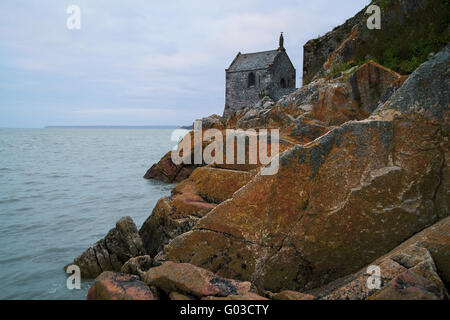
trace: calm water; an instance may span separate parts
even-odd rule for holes
[[[66,276],[62,268],[107,233],[122,216],[131,216],[139,228],[145,221],[159,198],[169,194],[172,186],[142,178],[148,168],[171,148],[170,129],[0,129],[0,299],[84,299],[91,282],[83,282],[81,290],[69,291],[66,287]]]

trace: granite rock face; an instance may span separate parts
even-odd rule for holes
[[[80,269],[83,278],[93,279],[105,271],[120,271],[124,263],[131,258],[145,255],[146,251],[143,245],[136,226],[130,217],[125,217],[116,222],[116,227],[110,230],[106,236],[92,247],[88,249],[75,259],[73,264],[77,265]]]
[[[292,140],[299,144],[304,144],[312,141],[321,136],[333,128],[351,120],[362,120],[367,118],[378,106],[386,101],[402,84],[406,78],[374,62],[370,61],[362,66],[353,68],[338,75],[333,79],[328,80],[320,79],[295,91],[291,94],[280,99],[276,104],[262,101],[260,106],[239,111],[229,120],[228,127],[247,128],[281,128]]]
[[[135,275],[139,276],[142,280],[146,271],[147,271],[152,267],[154,266],[154,262],[152,258],[148,255],[144,255],[146,256],[141,256],[132,258],[127,261],[122,267],[121,269],[121,273]]]
[[[168,197],[160,199],[153,210],[152,214],[147,219],[139,231],[144,247],[153,258],[171,239],[192,229],[199,219],[199,215],[204,215],[217,205],[208,203],[192,192],[186,191],[173,199]],[[188,212],[179,211],[175,206],[174,202],[182,205],[193,212],[193,215]]]
[[[272,298],[274,300],[295,300],[302,301],[311,300],[315,300],[315,297],[311,295],[293,291],[286,290],[279,293],[273,295]]]
[[[144,223],[139,232],[145,247],[151,256],[155,256],[170,240],[181,234],[191,230],[198,220],[214,208],[220,203],[232,197],[235,191],[242,187],[252,179],[256,172],[239,171],[217,168],[209,166],[196,169],[189,178],[177,185],[173,190],[170,198],[162,198],[155,207],[152,214]]]
[[[174,164],[171,158],[171,152],[168,152],[158,163],[153,165],[146,173],[144,176],[145,179],[153,179],[168,183],[173,183],[182,181],[187,178],[195,169],[198,165],[178,165]]]
[[[255,289],[249,282],[241,282],[222,278],[215,275],[210,271],[188,264],[179,264],[171,262],[167,262],[160,266],[150,269],[146,274],[144,280],[148,285],[156,287],[168,295],[174,292],[190,297],[194,297],[198,299],[212,297],[236,297],[243,297],[253,293],[255,298],[258,296],[254,293]]]
[[[177,300],[263,300],[267,298],[274,300],[417,300],[443,300],[449,298],[447,288],[449,283],[450,241],[450,216],[420,232],[401,244],[385,255],[377,259],[357,272],[336,280],[324,286],[309,291],[299,292],[286,290],[276,293],[259,291],[251,282],[242,282],[221,277],[209,271],[190,264],[168,262],[140,273],[140,277],[129,274],[110,272],[104,272],[98,277],[89,291],[87,298],[91,300],[121,300],[125,299],[142,300],[164,299]],[[380,273],[380,288],[369,288],[367,284],[370,276],[369,267],[379,267]],[[131,259],[124,266],[130,265],[137,266],[139,270],[145,264],[150,265],[151,257],[144,256]],[[134,271],[127,268],[126,273]]]
[[[200,168],[194,171],[192,175],[186,180],[177,185],[173,190],[173,194],[178,194],[183,192],[187,186],[191,186],[199,196],[209,202],[218,204],[232,197],[234,193],[248,183],[256,173],[255,171],[244,171],[230,170],[209,166]]]
[[[301,291],[314,288],[357,270],[448,214],[448,183],[442,173],[447,171],[449,122],[448,93],[449,48],[445,49],[414,72],[401,88],[367,120],[347,122],[307,145],[298,145],[281,155],[279,173],[274,176],[257,176],[229,200],[217,206],[196,224],[193,230],[177,237],[164,249],[163,259],[200,265],[224,277],[253,281],[258,287],[275,292],[285,289]]]
[[[281,152],[290,148],[295,144],[304,144],[312,141],[325,134],[334,127],[349,121],[366,119],[377,107],[388,99],[401,85],[405,79],[398,74],[372,61],[342,73],[334,79],[328,81],[321,79],[299,89],[281,99],[276,103],[266,96],[257,105],[236,112],[225,120],[216,115],[203,119],[203,129],[214,129],[221,130],[226,144],[226,129],[256,130],[261,129],[280,129]],[[166,182],[180,182],[188,178],[197,167],[205,165],[174,165],[171,159],[170,151],[156,164],[152,166],[146,174],[144,178],[160,180]],[[247,160],[246,165],[219,165],[219,167],[244,171],[258,168],[260,165],[250,165]],[[208,141],[203,143],[202,150],[209,145]],[[188,153],[193,154],[194,143]]]
[[[221,130],[225,129],[226,125],[225,124],[226,122],[224,118],[216,114],[209,116],[201,119],[202,125],[202,127],[204,130],[209,129],[216,129]]]
[[[363,20],[365,9],[363,9],[353,17],[347,20],[344,24],[337,27],[320,38],[308,41],[304,46],[303,80],[303,84],[308,84],[315,78],[316,74],[321,72],[324,64],[328,58],[339,46],[345,38],[347,38],[352,29]]]
[[[320,299],[329,300],[353,300],[378,299],[382,300],[391,299],[410,299],[435,298],[442,299],[447,297],[446,287],[449,283],[448,279],[450,255],[450,218],[447,217],[409,239],[384,256],[370,263],[370,266],[380,267],[380,289],[370,289],[367,284],[369,278],[368,265],[357,272],[346,276],[309,292]],[[403,281],[408,284],[402,286],[398,285]],[[434,297],[429,296],[430,290]],[[404,293],[402,289],[408,289]]]
[[[140,281],[138,277],[131,275],[107,271],[98,276],[88,293],[87,300],[155,300],[155,297],[149,286],[147,286],[144,282]]]
[[[390,284],[386,288],[370,297],[369,300],[444,300],[447,296],[445,288],[442,283],[436,283],[436,280],[430,280],[419,274],[411,270],[407,270],[392,280]],[[432,276],[436,277],[436,272]]]
[[[189,132],[191,142],[191,146],[186,150],[180,150],[180,154],[191,161],[184,161],[192,164],[184,163],[177,165],[172,162],[171,152],[169,152],[157,163],[150,168],[143,178],[149,179],[153,179],[169,183],[180,182],[188,178],[196,168],[209,165],[202,160],[202,164],[195,164],[194,155],[196,148],[204,155],[205,149],[213,143],[214,139],[204,141],[196,143],[194,136],[196,131]],[[255,169],[259,169],[263,166],[259,157],[255,164],[249,162],[249,136],[258,134],[257,130],[247,132],[247,136],[245,146],[245,164],[236,164],[238,155],[236,143],[235,143],[233,164],[227,164],[227,140],[229,131],[238,135],[237,128],[229,126],[225,129],[217,129],[213,124],[212,128],[207,124],[198,135],[203,139],[209,128],[220,131],[223,141],[223,158],[221,163],[213,163],[214,167],[233,170],[248,171]],[[293,146],[296,141],[280,133],[279,151],[282,152]],[[276,155],[272,153],[270,138],[267,138],[268,152],[272,157]],[[237,140],[236,136],[231,134],[229,138]]]
[[[188,264],[180,264],[168,262],[160,266],[152,268],[145,272],[141,281],[139,277],[135,275],[106,271],[99,275],[90,289],[87,296],[87,300],[182,300],[269,300],[257,294],[256,289],[250,282],[241,282],[234,280],[219,277],[207,270]]]

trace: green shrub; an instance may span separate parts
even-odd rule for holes
[[[330,72],[327,77],[328,79],[333,78],[340,73],[350,69],[350,68],[354,66],[354,64],[350,63],[340,63],[338,64],[333,66]]]
[[[369,54],[379,63],[402,74],[408,74],[412,72],[421,64],[427,60],[430,53],[439,51],[450,42],[449,26],[450,16],[450,0],[429,0],[423,10],[419,10],[414,14],[408,17],[406,22],[403,26],[398,23],[392,23],[389,25],[383,25],[383,16],[382,18],[382,30],[372,30],[373,35],[370,41],[362,44],[356,49],[355,56],[355,61],[364,61]],[[396,10],[395,6],[398,2],[394,0],[384,0],[377,2],[383,10]]]

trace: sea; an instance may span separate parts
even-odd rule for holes
[[[173,185],[142,179],[145,172],[174,146],[170,136],[175,128],[116,128],[103,127],[93,128],[0,129],[0,299],[72,300],[84,299],[93,281],[82,281],[81,290],[69,290],[66,285],[67,277],[63,267],[105,235],[121,217],[130,216],[139,228],[151,213],[158,199],[170,194]]]

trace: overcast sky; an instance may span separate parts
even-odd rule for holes
[[[300,86],[303,56],[302,47],[308,40],[324,34],[351,17],[368,4],[370,0],[348,0],[344,1],[324,0],[307,1],[303,0],[226,0],[189,1],[117,0],[0,0],[0,127],[41,127],[49,125],[179,125],[190,124],[194,120],[214,113],[223,114],[225,71],[239,50],[243,53],[277,49],[280,31],[284,32],[286,49],[297,71],[297,86]],[[68,5],[77,4],[81,9],[81,30],[68,30],[66,26]]]

